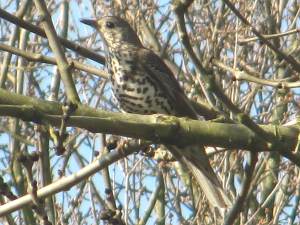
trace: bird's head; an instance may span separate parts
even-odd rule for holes
[[[81,19],[81,22],[94,28],[99,32],[103,40],[109,49],[110,48],[117,48],[121,46],[131,44],[135,46],[141,46],[141,43],[136,33],[129,24],[129,23],[122,19],[118,17],[114,16],[108,16],[98,19]]]

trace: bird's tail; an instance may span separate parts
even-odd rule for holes
[[[208,200],[210,204],[214,207],[221,208],[225,208],[230,207],[231,203],[222,186],[219,180],[213,170],[210,164],[207,156],[204,149],[199,149],[199,146],[189,146],[182,149],[174,146],[167,146],[177,160],[184,164],[191,172],[204,193]]]

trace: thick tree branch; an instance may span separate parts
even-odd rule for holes
[[[270,126],[272,125],[264,126],[265,125],[258,126],[265,132],[276,137],[281,146],[272,145],[268,147],[262,138],[258,135],[250,130],[246,126],[239,124],[226,124],[207,121],[200,121],[161,115],[142,115],[118,113],[109,112],[80,105],[67,122],[68,126],[83,128],[95,132],[108,133],[136,138],[140,138],[152,141],[156,143],[163,143],[181,145],[193,144],[197,143],[212,146],[218,146],[228,148],[244,149],[254,151],[280,151],[284,156],[286,152],[293,155],[294,161],[299,161],[297,164],[300,165],[300,159],[296,154],[292,153],[297,141],[299,131],[297,127]],[[62,111],[62,105],[55,102],[46,101],[12,93],[0,89],[0,116],[11,116],[20,118],[24,120],[40,123],[47,123],[60,127]]]

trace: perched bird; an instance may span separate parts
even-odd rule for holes
[[[124,20],[115,16],[108,16],[97,19],[82,19],[81,22],[95,28],[100,34],[106,47],[106,62],[111,81],[114,94],[118,101],[121,108],[126,112],[140,114],[166,114],[181,117],[188,117],[196,120],[198,116],[171,71],[161,58],[152,51],[144,47],[132,27]],[[219,181],[210,164],[203,146],[188,146],[183,149],[173,146],[167,146],[176,159],[185,165],[192,173],[213,207],[226,208],[230,203]]]

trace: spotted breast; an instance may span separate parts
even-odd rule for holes
[[[111,75],[111,80],[114,94],[118,101],[121,107],[125,112],[141,114],[152,114],[156,113],[167,114],[173,114],[173,108],[169,100],[160,89],[157,85],[155,80],[145,71],[143,73],[143,69],[139,68],[138,57],[135,50],[131,48],[132,49],[124,49],[121,51],[120,49],[116,52],[111,51],[107,60],[107,64],[109,72]]]

